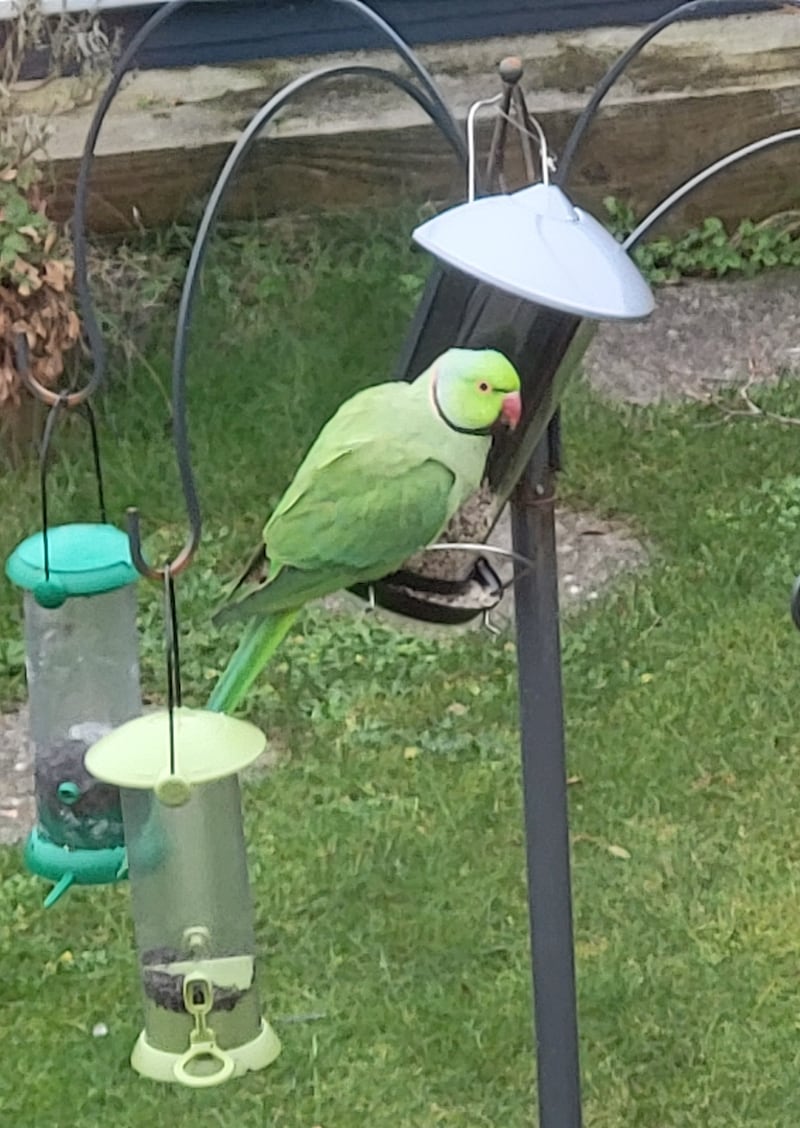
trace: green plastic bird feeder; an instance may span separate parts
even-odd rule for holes
[[[86,754],[87,767],[98,778],[121,789],[136,940],[145,1007],[145,1025],[135,1045],[130,1062],[142,1076],[196,1088],[212,1086],[270,1064],[280,1052],[280,1041],[261,1013],[255,977],[255,941],[237,773],[261,755],[266,743],[264,735],[249,723],[216,713],[179,707],[142,716],[103,736]]]
[[[126,534],[107,524],[69,524],[38,533],[21,542],[6,561],[6,573],[11,581],[24,590],[24,626],[29,707],[29,731],[34,750],[34,774],[37,822],[26,843],[25,860],[31,871],[55,883],[44,904],[50,906],[73,884],[110,883],[125,876],[125,849],[119,791],[92,777],[84,766],[85,750],[103,734],[140,713],[140,700],[135,582],[139,577],[131,561]]]

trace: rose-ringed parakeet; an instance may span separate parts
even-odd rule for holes
[[[411,383],[394,381],[369,387],[346,401],[322,429],[264,528],[264,543],[213,619],[216,624],[236,619],[249,619],[238,647],[214,688],[208,708],[227,712],[236,707],[289,630],[303,604],[355,584],[375,581],[397,570],[410,555],[434,542],[457,510],[480,486],[491,441],[490,430],[500,419],[515,427],[521,414],[519,375],[505,356],[495,350],[449,349]]]

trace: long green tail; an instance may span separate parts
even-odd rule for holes
[[[207,705],[208,710],[229,713],[240,703],[250,687],[285,637],[299,613],[297,608],[262,618],[252,619],[248,624],[237,648],[217,682]]]

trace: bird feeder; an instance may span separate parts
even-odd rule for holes
[[[146,1019],[130,1061],[143,1077],[195,1087],[214,1086],[245,1072],[266,1067],[280,1052],[280,1042],[261,1014],[255,976],[255,941],[237,773],[256,759],[265,748],[265,737],[255,726],[219,713],[183,708],[140,716],[101,738],[87,753],[87,766],[94,776],[121,790],[136,943]]]
[[[550,180],[551,160],[543,130],[529,111],[518,83],[523,71],[518,59],[502,62],[503,93],[475,103],[468,114],[468,200],[420,224],[412,238],[441,264],[433,273],[411,329],[396,375],[413,381],[446,347],[496,348],[505,354],[521,375],[522,418],[513,432],[495,434],[483,486],[457,512],[441,540],[461,547],[418,554],[397,573],[374,586],[377,600],[387,608],[419,618],[452,623],[465,621],[500,601],[505,585],[483,553],[493,551],[485,544],[558,406],[564,387],[578,366],[600,320],[640,320],[651,314],[655,303],[649,286],[623,247],[596,219],[572,203],[561,187]],[[542,180],[519,189],[476,198],[474,119],[479,109],[501,102],[485,180],[503,180],[498,154],[503,154],[508,123],[516,124],[522,138],[526,166],[531,171],[537,159]],[[538,139],[538,157],[531,148],[530,137]]]
[[[140,701],[135,581],[139,578],[132,564],[126,535],[109,524],[69,524],[31,536],[18,545],[5,564],[9,579],[24,590],[24,625],[30,735],[34,751],[34,776],[37,823],[27,841],[24,858],[31,871],[55,883],[44,904],[50,906],[74,883],[95,884],[115,881],[124,875],[125,854],[120,796],[115,788],[92,777],[83,764],[86,751],[100,736],[140,713]]]

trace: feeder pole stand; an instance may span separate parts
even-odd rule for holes
[[[559,631],[558,580],[555,534],[555,477],[558,466],[557,416],[539,443],[511,498],[513,549],[533,562],[533,568],[521,573],[515,586],[515,605],[521,733],[522,774],[527,865],[540,1128],[580,1128],[582,1122],[570,874],[570,861]]]

